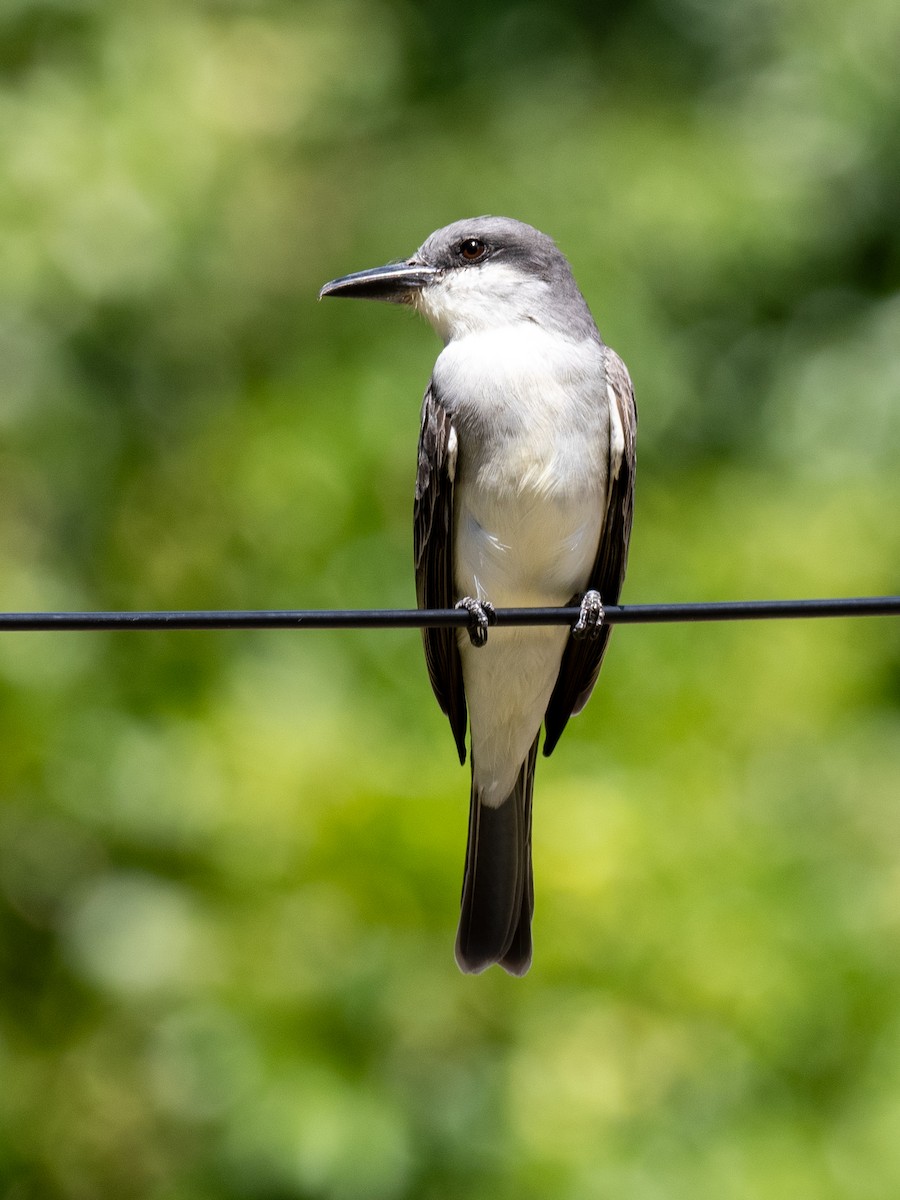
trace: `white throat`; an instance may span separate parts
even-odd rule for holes
[[[506,263],[490,262],[481,267],[448,270],[437,280],[414,296],[414,305],[428,320],[445,344],[462,336],[526,322],[540,326],[544,325],[543,315],[551,301],[549,285],[541,279],[527,274]]]

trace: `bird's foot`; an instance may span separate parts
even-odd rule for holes
[[[470,620],[467,630],[472,645],[477,648],[483,647],[487,642],[489,626],[496,624],[496,613],[493,605],[486,601],[479,601],[472,597],[466,595],[454,606],[459,609],[464,609],[468,612]]]
[[[602,629],[605,615],[600,595],[596,590],[589,590],[582,598],[580,605],[580,614],[578,620],[572,629],[572,637],[578,640],[588,639],[593,640],[599,637]]]

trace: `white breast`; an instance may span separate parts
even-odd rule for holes
[[[456,483],[455,561],[458,586],[497,605],[560,604],[584,587],[595,556],[604,512],[610,457],[610,425],[600,346],[591,341],[574,343],[551,335],[536,327],[522,324],[468,336],[447,345],[435,366],[435,382],[459,435],[459,460]]]

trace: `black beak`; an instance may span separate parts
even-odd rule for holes
[[[422,289],[440,272],[438,268],[405,262],[391,264],[350,274],[333,280],[325,284],[319,292],[319,299],[329,296],[372,299],[400,303],[408,302],[412,294]]]

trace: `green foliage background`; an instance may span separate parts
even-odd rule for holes
[[[0,1189],[3,1200],[384,1200],[445,1197],[592,1200],[875,1200],[900,1191],[900,629],[889,620],[619,630],[594,700],[538,774],[536,962],[527,979],[461,977],[451,959],[466,826],[467,781],[431,696],[415,632],[0,635]],[[626,602],[897,592],[900,551],[900,8],[894,0],[636,0],[614,4],[390,0],[4,0],[0,11],[0,609],[412,606],[411,499],[419,402],[438,345],[427,327],[395,308],[314,301],[324,279],[407,254],[434,228],[466,214],[508,213],[549,231],[569,256],[605,337],[631,366],[641,411],[637,513]]]

